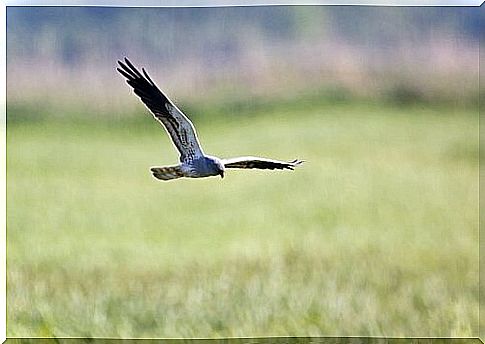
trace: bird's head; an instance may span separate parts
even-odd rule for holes
[[[224,178],[224,174],[225,170],[224,166],[221,161],[217,161],[216,165],[217,165],[218,176],[219,174],[221,178]]]
[[[209,157],[212,169],[214,173],[214,175],[218,175],[222,178],[224,178],[224,174],[225,170],[224,165],[220,159],[213,157]]]

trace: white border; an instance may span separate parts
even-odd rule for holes
[[[68,1],[64,0],[5,0],[6,6],[102,6],[125,7],[219,7],[242,6],[265,6],[269,5],[273,6],[292,5],[353,5],[376,6],[479,6],[485,1],[479,0],[375,0],[371,1],[359,0],[355,0],[351,1],[347,0],[266,0],[142,0],[138,1],[128,0],[72,0]]]
[[[0,80],[4,80],[0,85],[0,139],[0,222],[0,276],[5,276],[1,279],[0,286],[0,305],[5,305],[0,313],[0,342],[4,342],[6,339],[6,256],[6,6],[0,6],[0,43],[1,47],[0,58]]]
[[[141,0],[137,2],[130,0],[73,0],[69,1],[63,0],[6,0],[0,8],[0,44],[2,48],[0,52],[0,76],[3,81],[0,85],[0,210],[0,276],[5,277],[0,279],[0,309],[0,344],[6,340],[6,248],[6,153],[6,76],[6,6],[100,6],[123,7],[212,7],[282,5],[351,5],[376,6],[481,6],[485,0],[392,0],[388,1],[384,0],[364,1],[365,0],[342,1],[308,0],[268,0],[264,1],[252,0]]]

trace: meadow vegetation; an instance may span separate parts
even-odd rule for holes
[[[434,336],[476,336],[478,332],[478,115],[474,111],[432,106],[349,105],[324,103],[309,107],[267,107],[244,112],[244,116],[195,116],[198,130],[205,152],[224,157],[250,154],[285,159],[303,158],[307,163],[293,172],[229,171],[224,179],[185,180],[163,183],[150,177],[149,166],[174,163],[178,157],[168,138],[140,105],[136,112],[141,120],[70,121],[66,120],[9,121],[7,136],[7,261],[7,336],[156,337],[194,337],[311,335]]]

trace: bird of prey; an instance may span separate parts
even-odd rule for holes
[[[143,74],[125,57],[124,62],[118,61],[120,68],[117,68],[118,72],[125,77],[128,85],[132,87],[134,92],[151,112],[157,121],[163,125],[180,154],[180,164],[171,166],[151,167],[151,172],[155,178],[166,181],[183,177],[198,178],[216,176],[224,177],[225,168],[252,169],[287,169],[292,170],[304,161],[296,160],[288,162],[256,157],[240,157],[228,159],[222,159],[205,154],[201,147],[193,124],[155,84],[143,67],[142,70]]]

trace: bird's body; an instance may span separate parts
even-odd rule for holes
[[[186,161],[181,163],[181,169],[184,174],[184,176],[194,178],[206,177],[219,175],[223,176],[225,170],[223,164],[221,160],[215,157],[207,156],[203,156],[192,160]]]
[[[135,68],[129,60],[125,58],[125,63],[118,61],[121,68],[116,68],[127,80],[128,84],[132,87],[135,93],[164,127],[171,138],[174,145],[180,153],[180,164],[172,166],[152,167],[151,171],[154,177],[161,180],[170,180],[183,177],[192,178],[200,178],[218,175],[224,177],[225,168],[292,169],[302,163],[299,159],[289,162],[253,157],[243,157],[228,159],[222,159],[205,154],[200,146],[193,124],[157,87],[142,67],[143,75]]]

